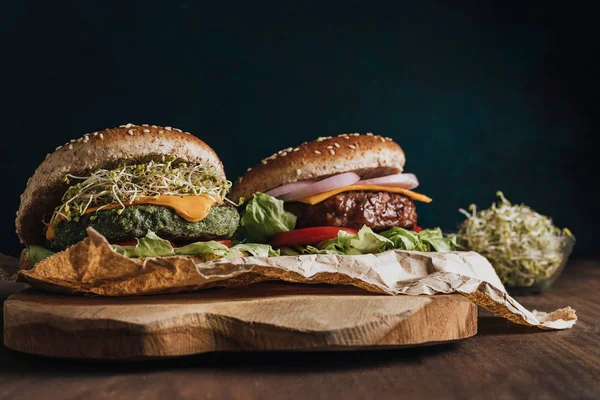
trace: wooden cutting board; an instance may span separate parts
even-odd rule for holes
[[[66,296],[41,292],[29,289],[11,296],[4,304],[4,341],[6,346],[17,351],[47,356],[100,359],[134,359],[181,356],[213,351],[266,350],[341,350],[387,348],[424,345],[465,339],[477,333],[477,306],[459,295],[415,296],[391,296],[370,294],[355,288],[324,285],[306,285],[279,283],[262,283],[246,287],[209,290],[197,293],[119,298]]]

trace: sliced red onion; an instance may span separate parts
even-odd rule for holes
[[[313,179],[305,179],[292,183],[281,185],[264,193],[273,197],[277,197],[290,192],[296,190],[307,187],[313,184],[316,181]]]
[[[419,184],[417,177],[411,173],[403,173],[399,174],[395,174],[364,180],[357,182],[356,185],[375,185],[393,187],[397,187],[407,189],[412,189],[416,188]]]
[[[309,186],[300,188],[282,195],[278,197],[285,201],[294,201],[306,197],[342,187],[351,185],[360,181],[360,176],[353,172],[347,172],[341,174],[335,175],[313,183]]]

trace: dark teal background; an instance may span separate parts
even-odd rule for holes
[[[473,202],[488,207],[499,189],[513,202],[524,202],[573,230],[577,237],[576,254],[586,257],[597,253],[597,192],[595,128],[597,124],[597,91],[592,85],[598,65],[591,62],[597,51],[592,10],[543,3],[511,2],[399,2],[380,3],[340,2],[298,6],[287,3],[228,2],[218,5],[202,2],[122,2],[117,9],[108,2],[19,1],[7,7],[1,14],[4,110],[1,163],[4,187],[0,252],[17,254],[20,246],[14,232],[14,215],[27,179],[48,152],[60,144],[89,132],[130,122],[174,126],[192,132],[210,144],[220,156],[232,181],[250,165],[278,150],[321,136],[350,132],[373,132],[394,138],[407,152],[406,171],[416,173],[422,183],[419,190],[435,199],[430,205],[419,204],[420,225],[453,230],[462,217],[456,210]]]

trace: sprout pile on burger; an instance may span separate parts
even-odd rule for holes
[[[217,257],[247,255],[269,255],[270,246],[231,246],[231,238],[239,226],[239,212],[226,198],[231,184],[226,178],[221,161],[211,147],[198,138],[177,128],[127,124],[119,127],[85,135],[58,148],[44,160],[27,183],[16,218],[17,235],[28,248],[23,252],[22,266],[31,266],[57,251],[61,251],[87,237],[87,229],[91,227],[104,236],[116,251],[128,257],[192,256],[210,259]]]
[[[249,199],[242,213],[241,232],[250,241],[270,244],[286,255],[309,254],[332,254],[347,255],[373,253],[394,249],[426,251],[446,251],[455,249],[455,245],[451,239],[443,236],[439,228],[422,230],[417,224],[415,201],[429,203],[431,198],[413,191],[419,184],[415,174],[404,173],[405,155],[401,147],[391,139],[369,133],[365,135],[354,133],[330,137],[321,137],[314,141],[279,151],[248,170],[232,187],[230,198],[234,201]]]

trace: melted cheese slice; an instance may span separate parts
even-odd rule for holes
[[[145,204],[165,206],[171,208],[182,218],[189,222],[198,222],[204,219],[210,212],[215,203],[222,203],[221,199],[216,199],[212,197],[203,195],[197,196],[190,195],[182,196],[165,195],[157,198],[151,197],[145,197],[137,199],[131,203],[125,203],[126,206]],[[119,204],[111,204],[100,207],[91,207],[86,210],[84,214],[91,213],[98,210],[107,210],[123,207]],[[54,224],[50,224],[46,232],[46,239],[51,240],[55,238]]]
[[[317,204],[337,194],[348,191],[383,191],[393,193],[402,194],[414,200],[428,203],[432,201],[432,199],[425,195],[411,191],[411,190],[401,188],[375,185],[353,185],[342,187],[296,200],[303,203],[313,205]]]

